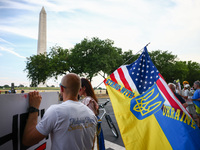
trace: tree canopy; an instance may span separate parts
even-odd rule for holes
[[[100,71],[104,72],[104,74],[108,74],[111,73],[113,68],[117,68],[122,61],[122,60],[121,56],[122,50],[113,46],[114,42],[108,39],[104,40],[100,40],[100,39],[95,37],[90,40],[86,38],[79,43],[74,46],[75,47],[71,49],[70,58],[70,71],[71,71],[80,75],[86,75],[89,80],[91,81],[93,77],[97,75]]]
[[[42,54],[30,56],[27,60],[26,65],[25,71],[27,71],[27,76],[31,81],[31,86],[36,86],[40,83],[45,82],[48,78],[55,77],[57,80],[57,76],[62,75],[67,73],[65,72],[72,72],[76,73],[81,76],[85,76],[91,81],[93,77],[94,77],[103,72],[103,75],[101,74],[104,78],[126,62],[126,64],[130,64],[136,60],[140,54],[136,54],[134,55],[132,50],[130,50],[122,53],[122,49],[114,46],[114,41],[108,39],[102,40],[96,37],[89,39],[85,38],[79,43],[75,44],[74,48],[68,49],[63,49],[62,47],[58,46],[51,47],[49,53]],[[189,61],[178,61],[177,56],[167,51],[156,50],[149,53],[150,57],[157,68],[166,81],[167,82],[172,82],[176,79],[179,79],[181,81],[187,80],[191,85],[195,80],[200,79],[200,64],[195,62]]]
[[[44,54],[35,55],[31,56],[28,58],[27,59],[25,71],[27,71],[28,75],[27,76],[31,81],[31,87],[37,87],[40,83],[44,83],[47,79],[53,77],[57,78],[58,74],[59,75],[65,74],[69,69],[68,58],[69,53],[68,49],[63,49],[63,48],[59,46],[56,46],[52,47],[50,52],[47,55],[46,53]]]

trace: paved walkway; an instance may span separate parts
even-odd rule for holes
[[[106,140],[105,141],[105,146],[106,150],[126,150],[124,149],[126,148],[121,146]],[[97,147],[95,142],[95,149],[93,150],[97,150]]]

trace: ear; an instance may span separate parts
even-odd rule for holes
[[[64,91],[64,87],[61,86],[60,89],[63,94]]]
[[[84,90],[85,92],[86,88],[85,86],[81,88],[85,89]]]

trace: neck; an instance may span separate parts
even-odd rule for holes
[[[74,97],[75,96],[69,96],[63,95],[63,102],[68,101],[66,100],[78,101],[78,96]]]
[[[86,92],[83,94],[85,98],[87,96]]]

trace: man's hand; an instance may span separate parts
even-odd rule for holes
[[[46,136],[41,134],[36,128],[38,116],[38,113],[29,113],[29,117],[28,117],[24,132],[22,143],[27,146],[31,146],[37,143],[46,137]],[[35,91],[34,92],[30,92],[29,95],[29,103],[30,107],[34,107],[38,109],[39,109],[39,108],[41,101],[42,98],[40,94],[38,93],[40,92]]]
[[[188,105],[187,103],[183,103],[183,105],[185,108],[189,106]]]
[[[29,105],[30,107],[34,107],[38,109],[39,109],[40,104],[42,99],[41,94],[40,96],[39,92],[35,91],[33,92],[29,92]]]

